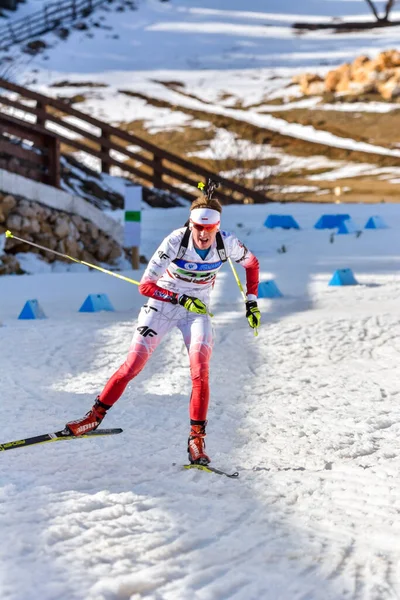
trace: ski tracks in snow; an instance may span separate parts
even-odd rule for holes
[[[211,397],[207,443],[215,467],[241,470],[238,481],[199,472],[179,470],[186,457],[190,385],[188,357],[179,332],[167,338],[107,417],[106,426],[122,426],[125,433],[112,439],[79,440],[0,454],[0,526],[2,535],[0,581],[2,600],[95,600],[362,600],[393,600],[400,597],[399,565],[400,457],[400,413],[397,381],[393,374],[399,362],[399,322],[394,314],[371,315],[365,308],[355,317],[335,308],[271,316],[264,306],[259,338],[252,337],[241,305],[216,308],[216,340],[211,367]],[[11,394],[3,400],[3,416],[9,438],[53,430],[70,418],[83,414],[113,371],[122,363],[131,338],[133,324],[116,313],[83,317],[79,315],[37,323],[11,324],[2,330],[5,349],[22,340],[18,353],[2,352],[3,377]]]
[[[243,391],[247,401],[242,411],[241,429],[242,447],[238,452],[238,467],[256,473],[252,483],[256,492],[266,504],[271,503],[289,528],[304,540],[304,554],[298,561],[307,562],[325,582],[331,582],[337,597],[358,600],[391,600],[400,597],[400,580],[398,572],[400,557],[399,529],[400,489],[398,478],[400,463],[400,408],[398,404],[398,388],[386,373],[398,368],[400,349],[398,319],[388,315],[346,318],[332,316],[300,326],[295,315],[280,322],[270,323],[264,327],[258,349],[259,353],[250,370],[258,373],[257,379],[246,385]],[[315,590],[310,598],[325,598],[322,593]]]

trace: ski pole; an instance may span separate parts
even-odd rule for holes
[[[237,284],[241,293],[245,303],[247,302],[247,298],[245,293],[243,287],[236,270],[234,266],[230,257],[228,257],[228,261],[232,270],[234,276]],[[258,336],[258,329],[254,327],[254,336]]]
[[[96,269],[104,273],[136,285],[140,285],[140,282],[130,278],[111,271],[90,263],[75,258],[68,255],[51,249],[46,247],[27,240],[14,235],[9,229],[5,233],[6,238],[12,238],[45,251],[49,252],[77,263],[82,264],[91,268]],[[212,317],[214,316],[207,308],[207,313]]]
[[[112,276],[136,285],[139,285],[139,282],[130,278],[111,271],[90,263],[83,261],[62,253],[40,245],[30,241],[24,239],[14,235],[9,229],[5,233],[6,238],[12,238],[45,251],[52,253],[56,255],[77,263],[82,264],[91,268],[96,269],[104,273],[108,274]]]

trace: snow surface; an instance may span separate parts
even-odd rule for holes
[[[274,278],[284,298],[260,301],[263,324],[256,339],[248,328],[239,291],[228,267],[218,276],[213,305],[216,340],[211,366],[211,395],[207,444],[214,466],[241,472],[238,481],[179,468],[186,460],[190,384],[187,355],[178,331],[167,338],[106,419],[105,426],[125,428],[120,436],[55,444],[0,453],[0,600],[399,600],[400,596],[400,420],[398,372],[400,349],[400,211],[396,205],[326,205],[288,204],[224,208],[224,227],[235,231],[260,259],[262,281]],[[295,136],[337,146],[397,156],[398,150],[369,146],[275,119],[269,99],[298,97],[290,77],[307,69],[321,73],[343,62],[399,45],[399,27],[341,35],[326,30],[296,35],[290,27],[295,20],[319,21],[332,17],[372,19],[365,0],[229,0],[141,0],[137,11],[118,12],[106,6],[94,15],[102,26],[87,32],[73,31],[65,43],[48,33],[49,49],[34,58],[21,54],[15,46],[9,53],[16,61],[8,71],[15,80],[49,94],[73,95],[83,91],[88,99],[79,108],[109,122],[142,119],[151,131],[186,126],[188,115],[151,106],[118,90],[138,92],[185,107],[232,116]],[[68,420],[84,415],[128,350],[136,315],[143,302],[135,286],[78,265],[42,264],[35,255],[26,254],[22,265],[34,275],[0,277],[0,377],[1,401],[0,443],[58,429]],[[186,209],[147,210],[143,211],[143,253],[149,258],[163,236],[186,220]],[[331,178],[373,170],[377,177],[398,177],[398,169],[348,164],[321,157],[299,158],[305,168],[335,168]],[[327,213],[350,213],[362,235],[341,235],[312,228],[320,215]],[[107,293],[116,311],[83,315],[77,311],[89,293]],[[293,214],[301,231],[266,230],[262,224],[269,213]],[[48,319],[28,322],[16,319],[26,300],[37,298]],[[351,267],[360,285],[352,287],[327,286],[335,269]],[[362,230],[368,217],[379,214],[391,228],[374,231]],[[395,104],[355,104],[351,110],[381,112],[397,108]],[[209,151],[223,152],[238,145],[218,134]],[[36,11],[44,1],[28,0],[10,19]],[[244,151],[269,156],[269,146],[247,145]],[[82,83],[82,87],[50,87],[63,80]],[[293,166],[293,158],[278,152],[284,169]],[[87,80],[108,85],[104,88],[85,88]],[[166,86],[169,81],[181,82],[183,88]],[[140,272],[126,271],[127,276],[140,279]],[[316,99],[306,99],[311,110]]]
[[[186,458],[190,385],[187,354],[178,331],[164,341],[142,373],[132,383],[104,422],[107,427],[122,426],[125,432],[115,437],[52,444],[0,453],[0,596],[2,600],[193,600],[390,600],[400,598],[400,520],[400,420],[398,370],[400,350],[400,211],[396,205],[287,205],[224,207],[223,226],[236,232],[261,260],[261,281],[273,278],[285,297],[273,300],[261,299],[262,325],[257,339],[248,327],[240,294],[228,265],[219,275],[213,305],[216,340],[211,366],[211,395],[207,444],[214,466],[240,471],[239,480],[180,469]],[[109,276],[74,266],[74,272],[0,277],[0,282],[1,442],[61,428],[66,421],[84,414],[111,374],[125,358],[138,310],[143,302],[136,287]],[[163,236],[186,220],[187,208],[143,211],[143,253],[149,258]],[[349,213],[363,234],[339,235],[312,228],[322,213]],[[77,311],[88,293],[107,293],[116,312],[81,313]],[[261,225],[269,213],[292,214],[302,230],[268,230]],[[48,319],[28,321],[16,319],[25,301],[37,298]],[[351,268],[360,285],[347,287],[327,286],[335,269]],[[385,230],[362,230],[368,218],[378,214],[390,227]],[[137,280],[139,271],[125,273]]]

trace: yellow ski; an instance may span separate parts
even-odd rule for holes
[[[229,478],[235,478],[239,477],[239,472],[236,471],[232,473],[229,473],[225,471],[216,468],[209,465],[193,464],[186,464],[182,467],[187,470],[191,469],[195,469],[211,473],[214,473],[219,475],[223,475]]]
[[[39,444],[75,439],[103,436],[118,434],[124,431],[120,428],[115,428],[111,429],[100,429],[78,436],[71,435],[66,429],[51,433],[44,434],[37,436],[8,442],[0,444],[0,452],[3,451]]]

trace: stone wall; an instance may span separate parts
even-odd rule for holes
[[[374,60],[365,55],[358,56],[352,63],[346,63],[331,71],[323,78],[318,75],[310,73],[305,73],[294,77],[293,82],[299,84],[304,95],[320,95],[327,92],[357,95],[369,93],[379,94],[384,100],[393,101],[400,96],[400,52],[396,50],[387,50],[379,54]]]
[[[14,235],[44,246],[75,258],[95,264],[102,263],[112,264],[122,255],[122,250],[119,244],[90,221],[80,216],[71,214],[13,195],[0,192],[0,235],[9,229]],[[7,238],[3,252],[0,256],[0,274],[22,273],[18,262],[14,255],[20,252],[34,252],[40,254],[43,259],[50,263],[61,258],[49,252],[42,251],[12,238]]]

